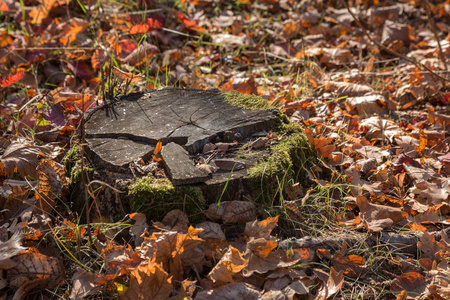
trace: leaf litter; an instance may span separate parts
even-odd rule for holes
[[[0,30],[0,219],[0,298],[67,297],[74,299],[97,296],[127,299],[297,299],[307,295],[313,299],[352,298],[353,292],[371,298],[449,298],[449,183],[450,165],[448,100],[449,18],[448,3],[427,1],[354,3],[349,8],[343,0],[328,3],[268,0],[234,2],[183,0],[171,5],[153,1],[66,1],[44,0],[19,2],[7,0],[0,2],[0,19],[9,26]],[[276,107],[304,131],[320,162],[307,169],[308,178],[282,182],[270,206],[246,199],[213,203],[203,209],[207,221],[189,223],[196,218],[174,209],[158,220],[148,220],[144,214],[131,211],[120,195],[130,182],[125,176],[112,182],[101,181],[87,160],[75,153],[77,133],[82,133],[82,114],[127,92],[173,85],[201,89],[216,88],[261,96],[272,107]],[[209,173],[248,167],[231,160],[202,160],[197,166]],[[149,161],[136,162],[135,169],[158,178],[164,176],[160,166],[160,144]],[[210,143],[202,152],[213,159],[217,152],[235,151],[236,143]],[[278,141],[269,134],[250,140],[249,147],[257,151]],[[86,210],[75,195],[87,196],[90,221],[86,221]],[[73,181],[77,178],[85,187],[81,189]]]

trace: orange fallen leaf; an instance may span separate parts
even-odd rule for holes
[[[115,75],[120,79],[126,82],[135,83],[145,81],[145,77],[144,76],[139,74],[137,75],[132,73],[126,72],[123,71],[115,67],[112,70],[113,74]]]
[[[158,142],[153,153],[153,161],[158,162],[162,160],[161,150],[162,148],[162,142]]]
[[[243,259],[243,254],[239,252],[239,250],[231,246],[230,245],[227,251],[220,260],[214,267],[208,275],[213,282],[219,281],[225,283],[229,283],[234,281],[232,276],[236,276],[242,269],[248,265],[248,259]]]
[[[258,221],[256,220],[252,222],[248,222],[246,223],[246,227],[243,233],[245,235],[248,237],[261,238],[269,238],[270,236],[271,231],[277,226],[278,220],[278,216],[274,217],[270,217],[262,221]]]
[[[19,81],[24,78],[24,71],[20,71],[13,75],[9,75],[4,79],[1,80],[0,85],[3,88],[5,88]]]
[[[149,261],[147,265],[140,264],[135,270],[130,273],[130,277],[129,286],[123,295],[119,296],[121,300],[129,300],[140,299],[144,300],[159,299],[168,299],[173,289],[172,280],[162,267],[162,266],[153,262]]]

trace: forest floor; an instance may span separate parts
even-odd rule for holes
[[[159,1],[71,0],[0,0],[0,275],[0,299],[414,299],[448,299],[450,295],[450,240],[447,235],[450,215],[450,188],[449,117],[450,1],[347,1],[245,0],[239,1],[199,0]],[[83,113],[125,94],[169,86],[227,91],[258,95],[278,109],[303,131],[316,156],[301,169],[303,179],[273,177],[278,186],[269,206],[253,199],[214,202],[200,223],[180,209],[152,221],[140,212],[123,210],[123,214],[111,213],[124,198],[128,182],[93,165],[83,151]],[[136,166],[140,173],[163,176],[157,150],[153,158]],[[276,146],[284,133],[268,132],[262,147]],[[101,173],[117,179],[103,183]],[[102,205],[113,198],[111,207]]]

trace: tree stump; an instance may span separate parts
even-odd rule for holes
[[[235,170],[230,177],[228,172],[220,171],[210,175],[201,170],[194,167],[194,163],[189,157],[201,151],[207,142],[231,142],[234,138],[244,140],[255,133],[271,129],[278,118],[276,113],[272,110],[259,110],[243,109],[228,102],[219,90],[205,90],[170,88],[127,95],[106,106],[95,109],[87,113],[85,125],[85,136],[89,154],[96,164],[112,171],[129,172],[129,164],[142,158],[146,160],[150,159],[158,142],[162,142],[163,146],[162,152],[165,170],[174,185],[189,185],[203,182],[215,186],[209,194],[207,186],[205,192],[216,198],[223,193],[219,184],[245,176],[245,170]],[[241,159],[247,166],[251,166],[257,159]],[[230,190],[226,194],[234,194],[232,186],[238,185],[228,182]]]

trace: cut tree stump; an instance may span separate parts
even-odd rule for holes
[[[276,112],[269,110],[256,110],[244,109],[230,104],[219,90],[205,90],[170,88],[159,89],[123,96],[111,104],[93,110],[87,113],[85,124],[85,136],[88,147],[88,152],[96,164],[112,171],[129,172],[129,164],[142,159],[147,160],[151,158],[157,142],[162,142],[163,146],[162,153],[166,173],[174,185],[183,185],[207,182],[206,185],[213,185],[245,176],[247,170],[235,170],[230,178],[229,172],[217,172],[210,176],[205,172],[194,167],[194,163],[189,157],[202,151],[205,144],[209,142],[230,142],[238,137],[243,140],[258,132],[270,130],[278,118]],[[244,163],[249,166],[255,163],[257,159],[250,160],[238,158]],[[212,194],[216,197],[222,193],[219,186]]]

